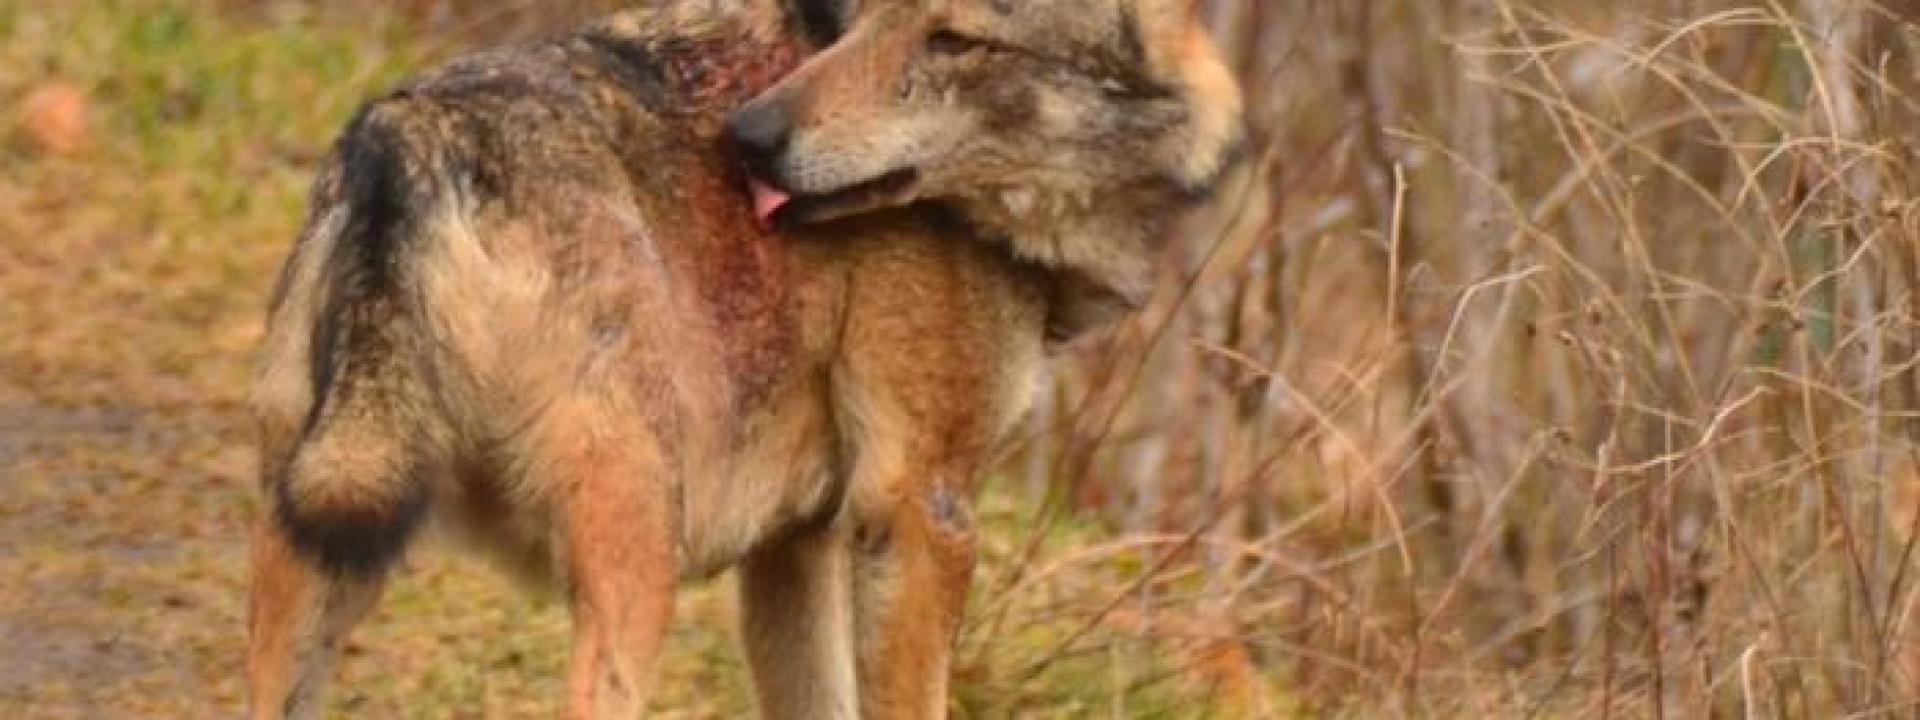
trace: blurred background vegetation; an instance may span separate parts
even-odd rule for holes
[[[1175,245],[1153,307],[1066,357],[1030,433],[984,488],[981,515],[990,528],[960,658],[955,704],[959,717],[1877,717],[1920,709],[1914,551],[1920,516],[1920,10],[1902,0],[1213,0],[1203,2],[1250,95],[1254,161]],[[461,49],[549,32],[620,3],[513,0],[0,0],[0,716],[38,718],[231,716],[237,709],[245,525],[256,511],[243,397],[265,291],[294,230],[313,163],[356,102],[410,70]],[[339,717],[513,717],[553,712],[564,655],[565,614],[461,558],[424,551],[350,650],[336,704]],[[683,598],[659,705],[662,717],[733,718],[751,704],[729,637],[730,600],[724,581]]]

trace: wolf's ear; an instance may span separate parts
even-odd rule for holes
[[[1178,59],[1170,56],[1177,54],[1190,36],[1201,29],[1199,1],[1195,0],[1137,0],[1133,5],[1133,12],[1148,59],[1156,71],[1178,71]]]
[[[1244,141],[1243,102],[1239,86],[1202,20],[1197,0],[1137,0],[1139,35],[1151,73],[1171,88],[1186,107],[1187,119],[1163,149],[1171,166],[1170,175],[1184,188],[1198,192],[1208,188],[1232,162]]]
[[[842,34],[857,0],[783,0],[791,20],[807,37],[817,45],[823,47],[832,43]]]

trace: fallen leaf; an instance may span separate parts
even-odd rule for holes
[[[91,129],[89,119],[89,102],[84,92],[74,84],[58,81],[48,81],[31,90],[22,101],[20,107],[21,118],[20,132],[25,143],[34,150],[51,155],[68,156],[81,153],[91,145]]]

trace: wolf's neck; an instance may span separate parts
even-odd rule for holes
[[[1104,326],[1143,303],[1151,286],[1153,258],[1164,241],[1167,227],[1182,205],[1161,187],[1145,187],[1124,191],[1042,193],[1026,188],[985,195],[958,209],[982,240],[1004,243],[1014,256],[1049,275],[1046,287],[1048,301],[1047,338],[1056,342],[1069,340],[1091,329]]]
[[[1008,243],[1015,254],[1046,269],[1071,273],[1125,305],[1132,306],[1142,301],[1151,282],[1152,257],[1162,243],[1165,229],[1177,207],[1153,193],[1133,192],[1039,192],[1029,189],[1015,189],[974,202],[965,214],[992,238]]]

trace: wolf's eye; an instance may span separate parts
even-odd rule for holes
[[[995,46],[994,42],[986,39],[962,34],[949,30],[942,29],[934,33],[928,38],[927,47],[931,52],[946,55],[958,55],[981,49],[989,49]]]

